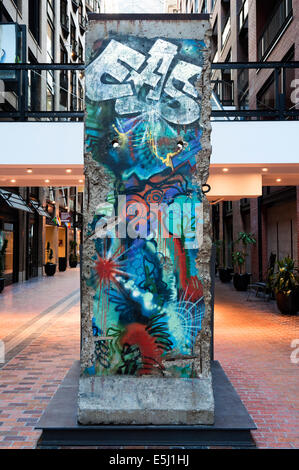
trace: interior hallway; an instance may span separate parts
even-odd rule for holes
[[[0,366],[0,448],[35,448],[40,432],[34,430],[34,426],[73,362],[79,358],[80,330],[79,291],[79,268],[56,274],[53,278],[45,278],[7,287],[0,297],[0,338],[6,342],[6,364]],[[232,286],[216,283],[215,325],[215,359],[219,360],[259,428],[254,434],[258,447],[270,447],[299,448],[298,423],[298,365],[291,362],[291,341],[299,337],[299,316],[288,317],[278,314],[273,302],[265,302],[252,296],[250,302],[246,301],[247,293],[237,293]]]

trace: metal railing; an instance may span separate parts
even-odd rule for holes
[[[212,85],[214,93],[215,92],[218,99],[222,105],[223,106],[232,106],[234,103],[234,81],[232,80],[225,80],[215,79],[217,80],[212,80]]]
[[[292,0],[281,0],[277,7],[268,21],[258,41],[258,60],[264,59],[270,51],[272,47],[276,40],[280,35],[289,23],[291,19],[293,14],[292,7]]]
[[[221,96],[218,97],[223,109],[216,109],[212,111],[212,117],[219,119],[258,120],[299,120],[299,102],[296,97],[299,96],[298,84],[299,80],[299,61],[294,62],[263,62],[237,63],[229,62],[212,64],[212,70],[215,74],[216,71],[223,72],[229,76],[235,76],[234,82],[235,82],[234,88],[237,92],[234,97],[233,107],[226,109],[227,103],[221,101]],[[261,91],[266,92],[271,95],[271,106],[261,99]],[[244,94],[247,88],[248,108],[244,109],[245,100]],[[228,86],[231,86],[231,80],[227,79]]]
[[[85,69],[85,64],[0,64],[0,82],[2,85],[0,91],[0,121],[7,120],[9,121],[13,120],[24,121],[35,119],[40,120],[44,119],[49,120],[83,120],[84,116],[84,111],[74,111],[74,100],[80,100],[78,94],[73,95],[70,88],[69,71],[77,74],[77,79],[81,79],[81,75]],[[49,93],[53,92],[53,104],[52,109],[49,109]],[[66,101],[62,106],[60,103],[62,96],[66,97]]]
[[[299,119],[299,103],[295,102],[299,94],[299,61],[297,62],[267,62],[245,63],[219,62],[212,64],[212,72],[214,88],[217,104],[212,111],[212,118],[228,120],[260,120],[290,120]],[[0,64],[0,120],[16,120],[23,121],[35,119],[60,120],[84,120],[84,111],[78,111],[84,109],[84,101],[82,94],[85,64]],[[269,81],[269,86],[263,99],[264,88]]]

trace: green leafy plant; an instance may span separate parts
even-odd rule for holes
[[[50,242],[49,243],[48,241],[46,250],[47,254],[47,264],[50,263],[52,263],[53,257],[54,257],[53,250],[51,247]]]
[[[0,278],[2,278],[4,274],[5,266],[5,255],[8,243],[8,240],[6,239],[4,239],[3,244],[0,250]]]
[[[282,293],[288,297],[292,292],[299,290],[299,280],[298,269],[295,265],[295,261],[288,256],[279,261],[278,259],[277,263],[278,271],[273,274],[272,285],[275,293]]]
[[[245,265],[246,257],[246,253],[245,253],[241,251],[236,251],[232,253],[233,264],[238,266],[239,272],[241,274],[244,263]]]
[[[255,237],[252,233],[248,233],[240,231],[239,234],[238,238],[234,243],[234,245],[238,245],[239,249],[234,251],[232,255],[233,263],[233,264],[238,266],[239,274],[242,274],[243,268],[245,265],[246,258],[248,255],[247,250],[248,252],[248,246],[256,243],[256,241]]]

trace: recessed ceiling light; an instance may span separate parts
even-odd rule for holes
[[[14,179],[9,180],[12,182],[10,183],[16,183],[16,180]]]
[[[262,168],[263,173],[264,172],[268,172],[268,168]]]
[[[47,179],[46,178],[45,183],[49,183],[50,181],[51,180]]]
[[[222,171],[224,172],[228,172],[230,170],[227,168],[223,168]]]
[[[281,178],[277,178],[276,181],[277,182],[281,182],[283,180]]]
[[[70,169],[66,169],[67,174],[68,173],[71,173],[73,171]]]
[[[34,171],[30,168],[29,167],[26,171],[28,172],[26,173],[31,173]]]
[[[83,179],[81,179],[80,178],[79,183],[83,183]]]

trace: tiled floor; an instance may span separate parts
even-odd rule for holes
[[[5,339],[6,348],[12,347],[6,354],[7,364],[0,369],[0,448],[31,448],[35,447],[40,432],[33,429],[35,424],[63,379],[74,360],[79,358],[80,327],[79,322],[79,269],[56,274],[53,278],[48,278],[6,288],[0,299],[0,338]],[[15,336],[16,344],[11,343]]]
[[[226,285],[218,283],[216,290],[215,321],[215,358],[219,360],[254,420],[258,428],[253,434],[259,448],[299,448],[299,363],[292,363],[290,357],[292,352],[291,343],[294,339],[298,339],[299,348],[299,316],[284,316],[279,314],[274,301],[267,302],[252,295],[247,302],[247,293],[235,291],[232,285]]]
[[[79,273],[77,269],[55,274],[55,278],[48,278],[6,288],[5,292],[0,297],[0,338],[5,341],[7,362],[0,370],[0,448],[34,448],[40,433],[34,430],[34,425],[45,408],[74,360],[79,358]],[[299,448],[298,423],[298,379],[299,363],[295,364],[290,361],[292,340],[299,338],[299,317],[284,317],[276,313],[274,303],[252,298],[251,302],[246,301],[247,294],[236,292],[231,285],[217,284],[215,314],[215,358],[219,360],[244,402],[259,428],[254,434],[258,447],[272,447]]]

